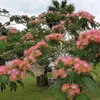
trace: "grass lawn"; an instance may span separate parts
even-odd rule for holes
[[[60,94],[56,94],[50,91],[49,91],[47,87],[43,88],[37,87],[36,84],[35,79],[32,77],[29,76],[25,78],[24,81],[25,85],[24,83],[24,88],[20,87],[18,87],[16,92],[10,92],[9,88],[8,88],[3,92],[0,93],[0,100],[65,100],[61,98]]]
[[[45,88],[41,88],[36,86],[36,83],[34,78],[29,76],[25,78],[24,81],[25,85],[24,83],[24,88],[20,87],[19,86],[16,92],[10,92],[9,88],[8,88],[3,92],[0,93],[0,100],[65,100],[60,94],[54,93],[50,91],[49,91],[47,87]],[[98,65],[97,69],[95,71],[100,77],[100,67],[99,69],[100,65]],[[100,97],[93,97],[95,98],[91,99],[92,100],[100,100]],[[100,86],[100,78],[96,78],[96,79],[98,82]]]

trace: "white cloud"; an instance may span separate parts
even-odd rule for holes
[[[37,15],[41,13],[46,11],[49,5],[51,5],[52,0],[3,0],[1,1],[0,2],[0,7],[3,8],[4,8],[11,12],[11,14],[22,14],[20,15],[24,14],[33,15]],[[68,3],[73,3],[75,5],[76,9],[76,11],[83,10],[87,11],[94,15],[95,17],[96,15],[96,20],[99,21],[100,21],[100,10],[99,12],[100,6],[100,0],[68,0]],[[4,23],[5,19],[0,17],[0,21],[3,21]],[[63,0],[57,0],[61,2]]]

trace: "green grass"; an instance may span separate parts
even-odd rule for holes
[[[27,77],[23,80],[24,82],[24,88],[20,87],[18,87],[16,92],[10,92],[9,88],[7,88],[4,92],[0,92],[0,100],[65,100],[60,94],[54,93],[48,90],[48,87],[41,88],[36,86],[36,83],[35,78],[29,76]],[[98,75],[99,76],[98,79],[95,75],[94,77],[97,81],[100,87],[100,66],[99,64],[95,71]],[[94,97],[90,100],[100,100],[100,97],[96,96],[93,95],[93,94],[89,94]]]
[[[54,93],[48,90],[48,87],[41,88],[36,86],[35,78],[29,76],[27,77],[23,80],[25,84],[24,83],[24,88],[20,87],[19,86],[16,92],[10,92],[9,88],[8,88],[3,92],[0,93],[0,100],[65,100],[59,95],[61,94]]]

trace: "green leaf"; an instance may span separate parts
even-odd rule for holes
[[[24,86],[24,85],[22,81],[18,80],[17,79],[17,83],[21,85],[23,88]]]
[[[83,83],[87,88],[88,89],[93,93],[97,95],[99,95],[100,94],[100,90],[96,82],[90,77],[83,77],[82,80]]]
[[[14,91],[12,90],[16,91],[17,87],[17,86],[16,82],[10,82],[9,87],[10,87],[10,91]]]
[[[81,93],[81,94],[75,97],[74,100],[90,100],[90,98],[87,94],[83,93]]]
[[[2,83],[7,84],[9,79],[8,80],[8,76],[1,76],[0,79],[0,83]]]
[[[60,80],[55,80],[55,81],[51,87],[48,89],[55,93],[56,92],[61,93],[61,84]]]
[[[3,90],[6,89],[6,85],[8,84],[8,77],[6,76],[1,76],[0,79],[0,88],[1,92],[5,91]]]
[[[34,73],[30,70],[26,70],[27,74],[32,75],[30,76],[35,77]]]

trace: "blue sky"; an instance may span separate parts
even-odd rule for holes
[[[37,15],[41,13],[46,11],[48,7],[51,3],[52,0],[1,0],[0,3],[0,8],[4,8],[11,12],[11,14],[20,14],[20,15],[24,14],[33,15]],[[78,11],[82,10],[87,11],[94,15],[96,18],[96,20],[100,22],[100,0],[68,0],[68,3],[73,3],[75,6],[76,7],[76,11]],[[0,21],[4,22],[5,20],[6,22],[7,18],[0,17]],[[57,0],[60,2],[63,0]]]

